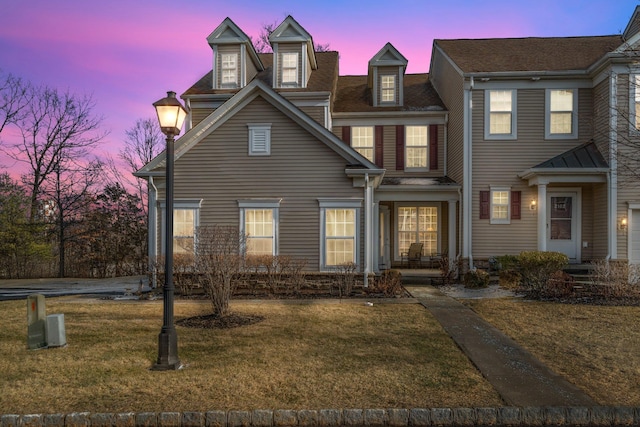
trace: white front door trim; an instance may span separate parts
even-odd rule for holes
[[[546,245],[546,250],[554,250],[550,247],[550,219],[549,215],[551,202],[550,204],[551,197],[556,197],[565,195],[575,197],[574,208],[573,213],[575,226],[572,226],[572,240],[575,240],[575,258],[570,258],[570,262],[581,263],[582,219],[582,188],[575,188],[547,187],[547,194],[546,201],[547,205],[544,210],[540,209],[539,211],[539,215],[544,215],[545,219],[547,240]]]

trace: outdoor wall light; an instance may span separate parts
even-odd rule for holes
[[[626,217],[623,217],[619,220],[618,225],[618,230],[623,231],[627,231],[627,229],[628,221]]]
[[[534,199],[532,199],[530,203],[530,210],[536,210],[537,208],[537,201]]]
[[[178,357],[177,344],[177,334],[174,323],[173,245],[173,232],[174,154],[174,137],[179,134],[182,128],[187,112],[177,98],[175,92],[169,91],[166,97],[154,103],[160,126],[162,131],[166,136],[166,192],[165,197],[166,203],[165,240],[165,280],[163,288],[163,325],[158,338],[158,358],[156,363],[152,366],[152,370],[174,370],[181,369],[182,365]]]

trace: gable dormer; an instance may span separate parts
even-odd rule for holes
[[[403,86],[404,82],[404,76],[408,61],[391,43],[387,43],[369,62],[368,69],[368,84],[372,94],[373,106],[402,106],[404,102]]]
[[[235,89],[244,87],[253,79],[258,72],[264,70],[264,66],[260,60],[250,39],[231,19],[227,18],[206,38],[213,51],[213,67],[212,89]]]
[[[318,68],[315,54],[313,41],[311,35],[289,15],[269,36],[269,41],[272,47],[273,53],[273,80],[275,88],[306,88],[312,71]]]

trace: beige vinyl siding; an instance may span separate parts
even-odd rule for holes
[[[212,110],[211,109],[201,108],[195,108],[192,103],[191,115],[192,119],[192,127],[194,127],[210,114],[211,114]]]
[[[610,119],[609,100],[610,96],[609,83],[609,79],[607,78],[597,85],[594,89],[594,100],[593,117],[595,129],[594,134],[594,141],[598,149],[608,163],[609,161],[609,153]]]
[[[248,51],[249,47],[245,50],[245,52],[244,61],[246,73],[246,84],[250,83],[255,77],[258,73],[258,71],[254,63],[251,59],[247,51]]]
[[[430,71],[430,81],[434,86],[449,112],[448,131],[447,135],[448,139],[448,176],[457,182],[462,184],[464,175],[463,164],[464,122],[464,79],[459,73],[438,49],[434,49],[433,55],[432,68]],[[477,113],[481,112],[481,109],[476,109]]]
[[[322,126],[325,126],[325,107],[307,106],[303,106],[298,108],[301,110],[311,118]]]
[[[545,118],[545,89],[517,90],[517,140],[484,140],[484,112],[473,111],[473,186],[472,241],[474,257],[481,258],[508,253],[515,254],[523,250],[535,250],[537,246],[537,212],[529,209],[530,200],[537,199],[537,187],[529,187],[527,182],[519,178],[518,174],[589,140],[592,134],[590,122],[592,109],[592,97],[589,90],[579,90],[579,125],[578,139],[565,139],[544,140]],[[479,220],[479,191],[489,190],[491,186],[510,187],[512,191],[522,191],[522,220],[513,220],[507,225],[490,224],[489,220]],[[473,95],[473,105],[484,105],[484,90],[474,90]],[[567,184],[563,187],[576,187],[577,185]]]
[[[200,225],[215,224],[239,226],[239,215],[238,200],[256,198],[282,199],[279,212],[279,253],[307,259],[309,270],[317,270],[319,265],[320,223],[320,212],[318,198],[350,198],[363,199],[363,188],[353,188],[352,180],[346,177],[344,170],[347,162],[327,146],[314,138],[259,96],[238,113],[176,161],[175,168],[175,199],[203,199],[200,217]],[[248,156],[248,136],[247,123],[271,123],[271,156]],[[363,255],[362,232],[360,236],[361,259]],[[361,223],[364,221],[361,208]]]

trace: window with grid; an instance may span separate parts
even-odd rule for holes
[[[631,81],[631,95],[630,97],[632,101],[631,110],[631,114],[633,117],[632,124],[634,130],[640,130],[640,73],[635,75],[631,76],[630,83]]]
[[[174,254],[187,253],[194,253],[195,220],[195,209],[174,209],[174,217],[173,226],[174,230],[173,245],[173,250]]]
[[[356,209],[343,209],[327,208],[325,212],[325,266],[335,266],[351,262],[356,262],[355,256],[356,240]]]
[[[415,169],[426,170],[428,166],[428,126],[406,126],[405,135],[405,169]]]
[[[575,97],[576,93],[575,90],[547,90],[547,97],[548,114],[547,119],[547,137],[552,136],[575,136],[575,120],[576,110]]]
[[[366,158],[372,162],[374,162],[374,144],[373,127],[369,126],[364,127],[352,127],[351,143],[352,147]]]
[[[408,252],[411,243],[423,243],[423,255],[433,254],[437,253],[438,243],[438,207],[417,206],[415,207],[398,207],[398,256]]]
[[[222,86],[231,87],[237,86],[238,82],[237,54],[221,54],[221,80]]]
[[[251,256],[268,255],[274,255],[274,241],[275,237],[274,230],[274,209],[245,209],[245,217],[244,229],[246,240],[246,254]]]
[[[485,133],[485,137],[515,137],[515,90],[489,90],[485,92],[486,96],[486,108],[487,112],[486,116]]]
[[[285,53],[282,53],[281,60],[282,58],[282,84],[289,85],[297,85],[298,81],[298,53],[294,52],[289,52]]]
[[[393,75],[381,75],[381,102],[388,103],[396,103],[396,77]]]
[[[491,223],[509,223],[510,192],[507,188],[503,190],[491,190]]]

